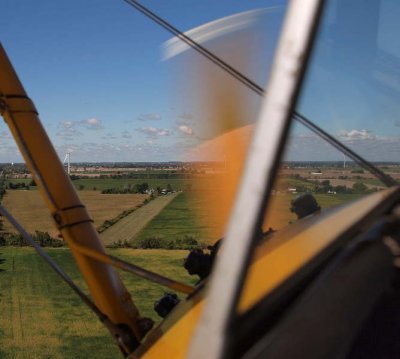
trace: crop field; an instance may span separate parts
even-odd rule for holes
[[[154,188],[158,187],[165,188],[169,183],[175,191],[183,190],[190,181],[191,180],[185,179],[129,179],[97,178],[86,178],[84,179],[78,179],[73,181],[73,183],[77,189],[94,190],[102,190],[110,188],[116,188],[121,189],[128,188],[129,185],[133,187],[136,184],[144,183],[145,182],[149,184],[149,186]]]
[[[107,330],[103,328],[96,318],[77,297],[39,257],[32,248],[2,247],[0,251],[0,355],[1,359],[56,358],[108,358],[120,358],[119,351],[112,341]],[[109,251],[111,254],[192,285],[196,279],[188,275],[182,266],[183,258],[187,255],[187,251],[145,250],[118,249]],[[160,319],[151,307],[164,293],[166,289],[126,273],[122,273],[123,280],[139,309],[141,314],[159,321]],[[78,285],[85,287],[69,251],[63,247],[59,249],[49,249],[48,253],[64,268]]]
[[[101,233],[100,237],[105,244],[111,244],[116,241],[130,241],[156,216],[179,194],[175,193],[158,197],[120,220],[118,222]]]
[[[301,179],[291,178],[279,178],[278,176],[278,185],[275,187],[286,190],[289,187],[295,187],[300,186],[304,187],[307,191],[311,191],[315,188],[315,184],[312,183]]]
[[[133,242],[138,242],[143,239],[154,237],[158,237],[170,240],[190,236],[198,240],[201,244],[205,245],[213,243],[220,238],[219,228],[223,228],[224,224],[219,223],[215,218],[211,218],[203,203],[198,198],[194,200],[184,193],[180,194],[146,225],[140,233],[134,238]],[[264,229],[266,230],[270,227],[277,230],[296,220],[296,216],[290,211],[291,205],[291,201],[298,195],[286,194],[272,196],[272,202],[266,218],[264,222]],[[359,198],[361,195],[345,194],[332,195],[320,194],[314,194],[321,208],[328,208],[337,205]]]
[[[25,228],[29,232],[34,233],[35,230],[46,231],[55,237],[58,235],[58,231],[55,227],[52,219],[38,191],[22,190],[8,190],[3,199],[2,203],[16,218]],[[93,219],[96,227],[102,224],[105,220],[113,218],[125,210],[134,208],[143,202],[149,196],[142,194],[102,194],[97,191],[80,191],[79,195],[87,207]],[[8,222],[4,221],[4,230],[10,232],[15,232],[14,228]]]
[[[143,239],[154,237],[159,237],[170,240],[180,239],[185,236],[189,236],[194,238],[203,244],[209,244],[214,242],[219,238],[216,229],[218,225],[213,218],[210,217],[203,202],[200,198],[192,199],[185,193],[181,193],[172,201],[151,221],[147,225],[134,239],[133,242],[137,242]]]

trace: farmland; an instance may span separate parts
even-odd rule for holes
[[[181,193],[168,205],[134,238],[133,242],[138,242],[146,238],[156,237],[160,237],[167,240],[172,240],[186,236],[193,237],[205,245],[213,242],[218,239],[218,232],[216,229],[218,225],[213,218],[210,217],[204,202],[200,198],[192,199],[186,193]]]
[[[18,248],[8,247],[0,249],[0,299],[2,314],[0,318],[0,357],[5,359],[10,358],[119,358],[120,354],[107,332],[93,315],[72,292],[36,254],[32,248]],[[119,249],[110,251],[111,254],[184,282],[193,284],[194,278],[190,277],[182,267],[182,263],[187,251],[141,250]],[[154,302],[164,294],[164,288],[135,277],[126,273],[122,273],[123,280],[143,315],[160,320],[152,308]],[[84,288],[84,283],[68,250],[62,249],[49,249],[48,253],[64,268],[78,284]]]
[[[0,358],[118,358],[119,354],[108,333],[74,295],[36,255],[31,248],[1,247],[0,252],[0,307],[2,311],[0,318]],[[148,196],[144,194],[100,194],[101,190],[112,188],[125,189],[146,182],[153,188],[165,188],[169,183],[174,190],[184,190],[181,192],[157,197],[120,220],[104,231],[101,236],[106,245],[121,240],[128,240],[134,245],[149,237],[168,241],[188,237],[196,239],[204,246],[212,243],[223,235],[225,224],[223,219],[217,217],[212,207],[219,202],[221,192],[226,190],[224,181],[215,181],[218,172],[214,177],[201,174],[193,181],[176,176],[169,178],[128,178],[96,177],[75,179],[73,182],[95,221],[96,227],[128,210],[141,205]],[[364,174],[360,179],[348,171],[342,179],[343,171],[328,169],[323,174],[311,175],[311,169],[287,169],[276,187],[265,220],[264,229],[272,228],[279,229],[296,220],[295,215],[290,212],[291,202],[299,193],[289,193],[289,188],[295,188],[297,192],[311,191],[323,209],[355,199],[368,193],[343,193],[331,194],[317,192],[318,181],[330,180],[332,185],[344,185],[349,188],[358,180],[369,186],[379,186],[379,181]],[[57,232],[38,192],[31,185],[30,190],[8,190],[2,202],[31,233],[37,230],[46,231],[56,237]],[[109,253],[136,264],[182,281],[193,284],[197,278],[190,277],[182,267],[183,258],[187,255],[187,251],[168,250],[138,250],[125,249],[109,249]],[[151,284],[126,273],[122,273],[123,280],[143,315],[159,320],[152,308],[154,301],[162,297],[165,288]],[[65,248],[49,248],[47,252],[59,262],[79,285],[86,289],[69,251]],[[14,183],[30,183],[29,179],[10,179]],[[4,231],[14,231],[7,222]]]
[[[211,217],[207,208],[207,204],[199,198],[193,198],[184,193],[180,194],[159,213],[153,220],[148,223],[138,235],[134,238],[133,243],[138,242],[146,238],[156,237],[171,240],[188,236],[195,238],[203,245],[209,244],[214,242],[222,236],[221,229],[225,226],[216,219]],[[282,194],[273,196],[271,205],[265,222],[264,229],[271,227],[275,229],[279,229],[296,220],[295,215],[290,211],[291,201],[297,196],[289,194]],[[353,200],[360,197],[360,195],[344,194],[334,196],[323,194],[314,194],[321,208],[327,208]]]
[[[147,195],[141,194],[101,194],[99,189],[116,188],[122,189],[147,180],[151,187],[158,186],[162,188],[170,183],[174,189],[184,187],[186,191],[180,194],[169,203],[171,199],[160,197],[132,213],[115,224],[102,233],[102,238],[106,244],[125,240],[135,244],[147,238],[160,238],[168,240],[180,239],[186,237],[191,237],[203,244],[212,243],[223,235],[225,224],[225,218],[217,218],[211,207],[216,204],[223,188],[216,187],[216,182],[220,187],[223,182],[219,181],[213,181],[214,176],[202,176],[193,181],[186,179],[132,179],[104,177],[100,178],[89,178],[74,180],[73,183],[80,189],[79,194],[89,210],[95,221],[95,226],[99,227],[105,220],[111,220],[126,210],[134,208],[144,201]],[[15,190],[8,190],[2,202],[31,233],[37,230],[49,232],[53,236],[57,236],[58,233],[37,191]],[[313,192],[317,185],[303,178],[287,178],[283,177],[278,182],[279,195],[273,196],[273,202],[264,225],[266,229],[270,227],[277,229],[281,228],[291,221],[295,220],[295,216],[289,211],[291,201],[295,195],[286,192],[288,187],[299,188]],[[360,196],[355,194],[338,194],[334,196],[322,193],[314,193],[320,205],[324,208],[351,200]],[[5,223],[4,231],[15,232],[9,224]],[[366,179],[368,185],[373,185],[373,179]],[[343,181],[338,178],[331,181]],[[89,190],[94,187],[98,190]]]
[[[55,227],[52,219],[38,191],[30,191],[8,190],[2,201],[3,204],[29,232],[33,233],[35,230],[46,231],[55,237],[58,235],[58,231]],[[102,224],[105,220],[110,219],[115,217],[125,210],[134,208],[143,202],[148,196],[144,194],[102,194],[97,191],[80,191],[79,193],[81,198],[87,207],[94,221],[96,227]],[[4,222],[4,231],[14,232],[14,228],[8,222]]]
[[[163,188],[170,184],[175,191],[183,190],[190,181],[187,179],[178,179],[174,178],[168,179],[141,179],[119,178],[83,178],[74,180],[73,183],[77,189],[94,190],[102,190],[110,188],[116,188],[121,189],[138,184],[145,182],[149,184],[149,186],[155,188],[159,186]]]
[[[177,193],[158,197],[150,202],[146,205],[138,209],[101,233],[101,239],[106,245],[118,241],[129,241],[134,237],[157,215],[174,199]]]

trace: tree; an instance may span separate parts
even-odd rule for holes
[[[147,182],[143,182],[145,183],[137,184],[135,186],[135,192],[138,193],[146,193],[146,192],[149,188],[149,186]]]
[[[366,193],[368,191],[368,187],[363,183],[359,182],[357,182],[353,184],[352,188],[355,193]]]

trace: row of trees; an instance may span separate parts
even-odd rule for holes
[[[351,188],[343,185],[339,185],[335,186],[331,185],[331,184],[329,180],[325,180],[320,183],[316,184],[315,191],[317,193],[323,193],[334,192],[342,194],[365,194],[367,193],[376,191],[376,189],[369,189],[364,183],[358,182],[354,183],[352,187]]]
[[[321,181],[315,180],[310,180],[302,177],[298,174],[297,174],[290,177],[297,180],[301,180],[304,184],[298,184],[294,185],[296,191],[300,193],[304,192],[325,193],[330,193],[335,192],[338,194],[365,194],[377,191],[376,187],[372,189],[365,184],[361,182],[355,182],[352,187],[348,187],[343,185],[339,185],[335,186],[331,184],[330,180],[325,180]]]
[[[18,189],[25,189],[29,190],[31,186],[32,187],[37,185],[33,179],[28,182],[26,181],[16,182],[8,181],[7,185],[5,181],[2,181],[2,182],[1,186],[4,188],[13,189],[11,190]]]
[[[134,172],[130,173],[124,173],[120,174],[116,173],[110,174],[100,174],[98,178],[103,179],[160,179],[186,179],[191,177],[190,174],[184,173],[172,172],[150,173],[152,172],[146,173],[137,173]],[[82,175],[70,175],[71,180],[75,180],[89,178],[93,178],[88,176]]]
[[[134,185],[130,184],[122,188],[115,187],[113,188],[109,188],[102,190],[101,194],[134,194],[136,193],[145,194],[147,193],[160,195],[168,193],[172,193],[174,190],[171,184],[167,184],[166,188],[161,188],[159,185],[155,190],[151,188],[147,182],[142,182],[144,183],[139,183]]]
[[[51,237],[48,232],[36,231],[32,236],[35,242],[37,242],[40,246],[45,247],[62,247],[66,245],[64,241],[62,240]],[[0,246],[22,246],[20,247],[32,246],[21,234],[9,233],[2,233],[0,236]]]
[[[150,188],[148,182],[143,182],[145,183],[140,183],[136,184],[133,186],[130,184],[123,188],[110,188],[105,189],[100,193],[107,194],[122,194],[139,193],[143,193],[141,194],[148,193],[148,192]]]

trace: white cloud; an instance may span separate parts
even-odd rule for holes
[[[83,127],[83,128],[91,130],[99,130],[103,129],[101,120],[94,118],[87,118],[89,119],[78,121],[74,121],[68,120],[62,121],[57,125],[58,131],[56,132],[56,136],[61,137],[68,139],[78,136],[82,136],[82,132],[78,129]]]
[[[88,118],[88,119],[79,122],[83,125],[88,129],[95,130],[103,129],[103,128],[101,120],[94,118]]]
[[[193,135],[193,129],[190,127],[186,125],[179,125],[178,128],[178,130],[182,133],[186,135],[190,135],[189,136]]]
[[[370,140],[378,138],[369,131],[365,129],[358,130],[354,129],[349,131],[343,130],[339,132],[339,138],[344,141],[349,140]]]
[[[397,161],[400,156],[400,136],[379,136],[366,130],[352,130],[350,131],[341,131],[337,137],[341,142],[358,154],[370,161]],[[341,153],[325,141],[313,134],[299,134],[290,136],[288,143],[285,150],[286,154],[285,156],[287,160],[314,161],[340,161],[343,156]]]
[[[83,134],[76,128],[77,122],[75,121],[70,121],[66,120],[68,121],[61,121],[58,125],[58,130],[56,134],[56,136],[68,139],[78,136],[80,136]]]
[[[23,160],[21,155],[17,147],[14,143],[8,145],[3,142],[0,142],[0,162],[22,162]]]
[[[170,131],[166,129],[159,128],[153,127],[144,127],[136,129],[136,131],[143,133],[148,137],[151,138],[155,138],[159,137],[168,136],[170,135]]]
[[[140,114],[137,119],[137,120],[142,121],[156,121],[161,120],[161,117],[159,113],[147,113],[145,114]]]
[[[105,143],[97,143],[89,142],[70,145],[72,144],[57,146],[56,148],[60,158],[64,158],[67,149],[74,148],[73,161],[80,162],[126,161],[128,162],[147,161],[164,161],[176,159],[177,154],[167,146],[162,148],[155,143],[148,143],[151,141],[147,141],[139,144],[127,144]],[[0,159],[1,157],[1,150],[0,152]]]

